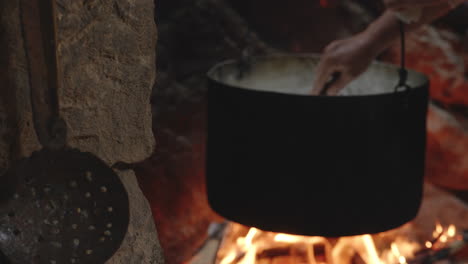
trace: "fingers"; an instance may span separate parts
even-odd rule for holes
[[[324,52],[326,54],[330,52],[332,52],[338,48],[342,43],[343,42],[339,40],[335,40],[337,41],[334,41],[329,44],[325,47]]]
[[[337,71],[337,65],[332,57],[327,54],[331,53],[339,45],[340,41],[334,41],[325,47],[324,54],[321,59],[315,71],[315,75],[316,77],[313,86],[311,94],[314,95],[320,95],[322,92],[326,84],[329,80],[333,72]]]
[[[326,95],[327,95],[331,96],[336,95],[348,84],[352,81],[352,78],[348,76],[350,75],[340,74],[340,76],[336,79],[330,82],[330,83],[327,88]]]
[[[316,82],[314,82],[314,86],[312,91],[312,95],[337,95],[352,79],[348,74],[344,74],[340,71],[334,71],[333,68],[329,68],[325,73],[320,73],[320,71],[317,71],[318,76]]]
[[[323,87],[320,93],[320,95],[329,95],[330,86],[331,87],[332,87],[334,83],[338,81],[341,75],[341,72],[333,72],[333,73],[329,78]]]
[[[315,74],[316,78],[314,82],[313,87],[311,94],[314,95],[320,95],[325,87],[325,86],[327,82],[330,78],[335,69],[334,68],[330,63],[330,62],[325,59],[323,59],[318,66],[315,72]]]

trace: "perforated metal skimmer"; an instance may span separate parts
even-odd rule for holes
[[[6,177],[17,179],[16,190],[12,197],[0,206],[0,247],[4,254],[14,263],[104,263],[118,248],[126,233],[129,219],[128,198],[124,187],[115,173],[104,163],[90,154],[72,150],[49,151],[45,149],[34,154],[29,158],[21,161],[8,171]]]

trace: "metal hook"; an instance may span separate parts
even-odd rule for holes
[[[397,85],[395,87],[394,92],[398,92],[399,88],[404,88],[406,92],[409,92],[411,88],[407,83],[408,77],[408,72],[406,68],[406,60],[405,55],[406,51],[405,38],[405,28],[404,24],[401,20],[399,23],[400,32],[401,48],[401,56],[400,61],[401,65],[399,70],[398,72],[399,76],[399,80]]]

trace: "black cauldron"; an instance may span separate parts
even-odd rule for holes
[[[304,235],[315,235],[331,237],[381,232],[398,227],[416,217],[421,202],[425,162],[426,118],[428,103],[428,79],[420,73],[409,71],[407,83],[411,88],[396,91],[395,87],[399,81],[398,67],[375,62],[364,75],[353,82],[337,96],[309,96],[314,78],[314,70],[320,58],[314,55],[277,55],[253,58],[248,64],[240,61],[227,61],[216,66],[209,72],[207,160],[207,186],[209,203],[214,210],[228,219],[264,230]]]

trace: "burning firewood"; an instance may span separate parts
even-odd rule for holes
[[[217,256],[217,260],[213,261],[216,257],[214,253],[203,262],[193,262],[189,264],[284,264],[408,264],[468,264],[468,231],[460,231],[466,229],[468,208],[458,200],[449,194],[427,184],[424,202],[419,215],[413,222],[391,231],[379,234],[337,238],[332,239],[320,237],[305,237],[267,232],[233,223],[229,224],[224,231],[222,240],[217,236],[220,247]],[[437,222],[439,220],[445,223],[449,221],[454,224],[444,224]],[[446,210],[450,210],[454,215],[447,215]]]
[[[446,260],[451,262],[449,263],[454,263],[457,261],[454,258],[458,252],[468,248],[468,230],[465,230],[459,237],[458,239],[447,246],[437,250],[427,250],[422,252],[413,259],[409,260],[407,264],[429,264],[438,263],[439,261]],[[441,237],[440,235],[434,244],[438,243]],[[468,261],[464,262],[468,264]]]

